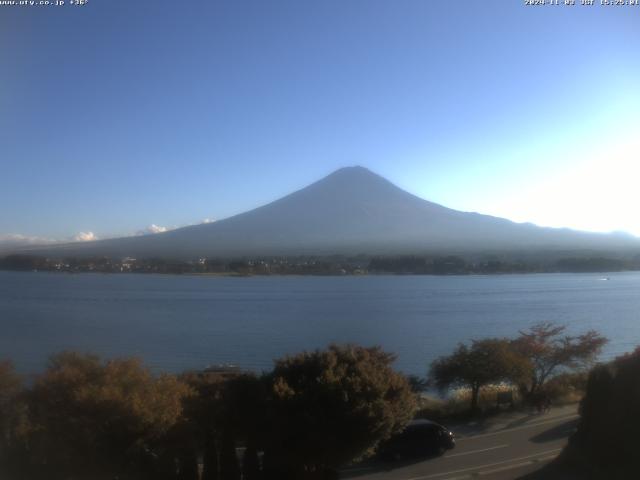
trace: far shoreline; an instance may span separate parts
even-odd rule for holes
[[[476,272],[448,274],[402,272],[371,272],[352,274],[329,273],[325,274],[283,273],[272,273],[268,274],[260,273],[214,272],[129,272],[103,271],[25,270],[0,269],[0,272],[23,273],[27,274],[40,273],[47,273],[55,275],[65,274],[70,275],[106,275],[167,276],[178,277],[182,276],[195,277],[236,278],[267,278],[272,277],[276,278],[291,277],[329,277],[334,278],[357,277],[496,277],[524,275],[528,276],[539,275],[573,275],[580,274],[603,275],[602,280],[609,280],[608,275],[627,273],[639,273],[640,269],[609,271],[521,271],[486,273]]]
[[[532,252],[520,252],[436,253],[383,255],[359,254],[308,255],[237,257],[201,257],[192,259],[155,257],[46,257],[27,254],[16,254],[0,257],[0,270],[11,271],[44,271],[66,273],[132,273],[190,275],[222,277],[276,276],[317,276],[420,275],[440,276],[499,275],[550,273],[574,273],[608,274],[613,272],[640,271],[640,254],[626,256],[612,252]]]

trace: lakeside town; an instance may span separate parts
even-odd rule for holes
[[[0,257],[0,270],[61,272],[72,273],[145,273],[168,274],[202,274],[239,276],[262,275],[351,275],[384,274],[450,275],[530,273],[576,273],[634,271],[640,270],[640,255],[622,258],[612,258],[604,256],[568,257],[553,258],[541,255],[524,259],[486,257],[482,258],[469,258],[453,255],[442,256],[412,255],[378,256],[363,255],[351,256],[340,255],[326,256],[291,256],[226,259],[212,258],[199,258],[191,260],[175,260],[164,258],[145,258],[139,259],[131,257],[115,258],[106,257],[70,258],[51,258],[33,255],[16,254]]]

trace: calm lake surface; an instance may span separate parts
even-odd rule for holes
[[[95,352],[108,357],[137,354],[155,369],[175,372],[220,363],[232,363],[257,371],[270,368],[274,359],[286,354],[325,346],[331,342],[355,342],[365,345],[380,345],[398,355],[396,366],[404,372],[425,375],[429,361],[440,355],[450,353],[457,343],[489,336],[512,336],[534,323],[548,320],[568,325],[570,332],[578,333],[594,327],[611,339],[601,359],[609,358],[640,346],[640,273],[469,276],[255,277],[248,278],[119,274],[110,275],[0,272],[0,358],[11,358],[23,374],[41,371],[49,354],[66,349]]]

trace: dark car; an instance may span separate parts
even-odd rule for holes
[[[455,438],[453,433],[440,424],[427,420],[413,420],[407,425],[403,431],[397,434],[381,444],[378,450],[380,458],[388,460],[423,457],[435,455],[441,455],[447,450],[454,448],[455,444]]]

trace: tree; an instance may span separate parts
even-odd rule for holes
[[[219,476],[218,473],[219,467],[218,456],[218,452],[215,440],[213,434],[208,434],[205,438],[203,458],[203,465],[202,480],[218,480]]]
[[[177,459],[178,469],[177,480],[198,480],[198,450],[196,430],[191,422],[186,421],[183,417],[176,425],[168,436],[165,446],[170,451],[169,458]]]
[[[15,416],[16,400],[18,395],[21,391],[22,387],[22,383],[21,378],[15,373],[12,362],[7,361],[0,361],[0,451],[4,450],[1,447],[10,441],[11,431],[11,423]]]
[[[270,413],[272,435],[265,450],[265,464],[273,477],[275,469],[279,478],[322,478],[345,463],[371,453],[377,444],[402,428],[412,418],[416,405],[416,400],[405,377],[391,368],[395,357],[377,347],[367,348],[351,345],[330,345],[327,350],[307,352],[277,360],[271,376]]]
[[[194,394],[187,398],[184,405],[185,409],[183,421],[190,426],[194,433],[197,447],[203,457],[203,465],[202,480],[219,480],[219,450],[218,441],[220,436],[222,419],[225,417],[222,396],[225,384],[225,377],[199,372],[184,372],[179,379],[190,387]]]
[[[612,362],[598,365],[590,371],[585,395],[580,406],[580,420],[576,432],[571,438],[564,456],[566,461],[575,466],[586,468],[590,478],[626,479],[637,478],[640,470],[640,458],[637,453],[640,448],[640,438],[638,434],[640,427],[640,388],[638,388],[640,375],[640,347],[633,352],[617,358]]]
[[[429,389],[429,382],[427,378],[424,378],[417,375],[408,375],[407,380],[411,388],[414,393],[419,394]]]
[[[253,442],[249,442],[246,448],[243,456],[243,460],[242,475],[243,480],[259,480],[261,477],[260,464],[258,456],[258,452]]]
[[[97,356],[67,352],[51,357],[48,369],[36,381],[28,395],[29,419],[32,426],[29,438],[32,472],[29,478],[127,478],[151,473],[140,471],[150,468],[163,437],[182,417],[182,400],[190,394],[189,388],[170,375],[153,376],[138,359],[128,358],[103,362]]]
[[[220,423],[223,429],[220,456],[220,462],[221,480],[233,480],[239,478],[239,466],[235,454],[236,440],[245,446],[242,477],[246,479],[258,478],[259,470],[259,463],[257,453],[257,446],[266,444],[265,434],[268,430],[266,423],[266,402],[268,383],[268,377],[259,377],[248,373],[244,373],[228,379],[225,383],[222,392],[222,402],[223,418]]]
[[[460,343],[453,354],[436,359],[431,365],[430,372],[430,377],[437,387],[443,391],[453,386],[470,388],[471,392],[471,412],[478,411],[478,400],[480,389],[487,384],[513,380],[522,376],[526,372],[527,362],[512,349],[508,340],[492,338],[493,339],[473,340],[470,347]]]
[[[220,480],[240,480],[241,473],[236,452],[236,445],[233,431],[228,427],[223,430],[220,447]]]
[[[202,372],[187,372],[181,375],[181,380],[189,385],[195,393],[185,404],[185,420],[191,427],[199,451],[203,458],[203,479],[211,480],[237,478],[240,473],[237,459],[235,455],[236,442],[255,448],[260,444],[265,427],[265,403],[267,386],[265,379],[252,374],[239,372],[221,374]]]
[[[608,340],[596,331],[591,330],[582,335],[574,336],[563,335],[567,327],[547,322],[543,322],[532,326],[529,330],[520,332],[520,336],[512,342],[514,349],[529,361],[529,381],[522,384],[522,390],[530,396],[536,395],[548,379],[563,370],[585,368],[591,365]]]
[[[8,361],[2,361],[0,364],[0,478],[10,477],[13,470],[14,470],[20,445],[20,431],[24,415],[24,409],[20,397],[22,390],[22,381],[20,376],[15,373],[12,363]]]

